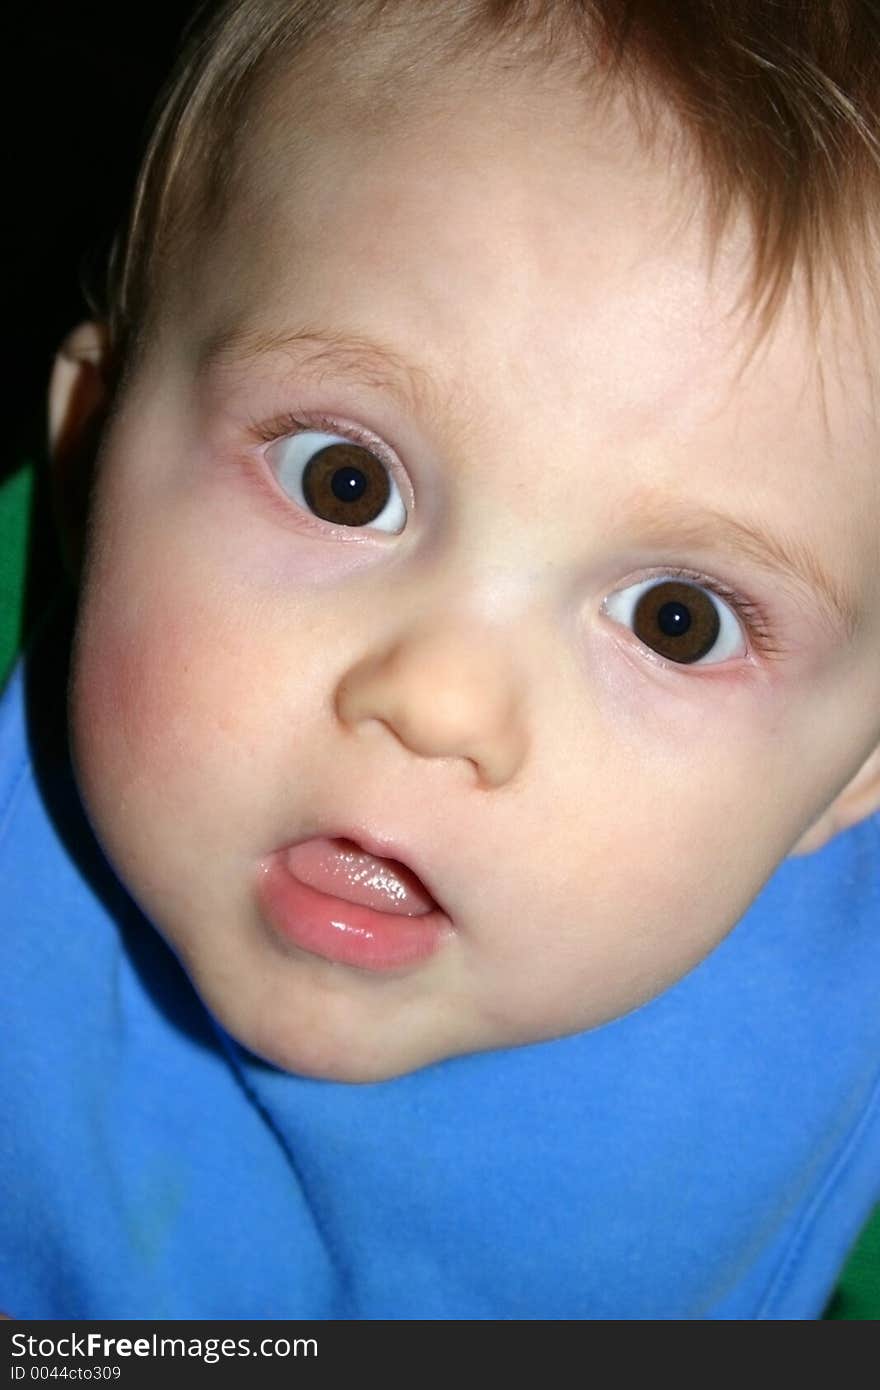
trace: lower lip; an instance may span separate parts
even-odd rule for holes
[[[433,955],[452,930],[449,918],[438,908],[418,916],[387,914],[323,893],[303,884],[290,873],[281,855],[262,864],[256,892],[260,910],[266,921],[279,936],[304,950],[327,960],[377,972],[389,971],[417,963]]]

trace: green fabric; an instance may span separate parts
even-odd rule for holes
[[[26,464],[0,484],[0,679],[5,679],[21,642],[22,608],[27,551],[27,524],[31,509],[34,469]]]
[[[880,1206],[875,1211],[873,1218],[866,1227],[846,1266],[841,1280],[825,1315],[827,1319],[846,1320],[877,1320],[880,1316]]]
[[[26,462],[0,484],[0,674],[4,680],[26,635],[24,621],[26,581],[30,582],[28,542],[31,516],[35,509],[34,464]],[[825,1315],[828,1320],[880,1320],[880,1207],[878,1207],[847,1262],[837,1289]],[[30,562],[35,568],[40,559],[38,550],[32,546]],[[38,526],[47,526],[46,516],[37,515]]]

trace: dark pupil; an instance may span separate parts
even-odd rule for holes
[[[387,470],[380,460],[363,447],[353,443],[333,443],[317,451],[306,465],[302,479],[303,494],[308,505],[320,518],[341,525],[362,526],[374,521],[384,510],[390,495],[390,484]]]
[[[668,659],[685,664],[699,660],[713,648],[720,630],[720,621],[716,606],[705,592],[693,585],[680,582],[668,582],[655,585],[643,594],[636,607],[633,619],[634,634],[644,643]]]
[[[332,474],[331,488],[335,496],[341,501],[346,502],[359,500],[368,486],[367,480],[361,471],[353,467],[338,469]]]
[[[673,636],[679,635],[687,632],[691,625],[691,617],[684,605],[676,602],[667,602],[660,607],[658,617],[661,628],[666,635]]]

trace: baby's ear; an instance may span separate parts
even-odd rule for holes
[[[73,579],[78,576],[82,561],[88,500],[95,454],[101,430],[109,404],[107,373],[109,361],[109,339],[104,325],[94,322],[83,322],[67,336],[56,355],[50,379],[48,398],[48,439],[52,480],[53,509],[59,532],[65,566]]]
[[[804,856],[820,849],[836,835],[874,814],[880,809],[880,745],[869,756],[855,775],[825,811],[808,829],[790,852],[788,857]]]

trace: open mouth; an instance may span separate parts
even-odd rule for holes
[[[257,892],[262,915],[279,936],[304,950],[328,960],[378,972],[414,965],[435,953],[452,931],[451,921],[413,870],[399,861],[372,854],[346,837],[314,837],[279,851],[262,863]]]
[[[302,842],[286,851],[286,865],[290,872],[304,884],[326,894],[385,913],[406,916],[421,916],[438,906],[417,875],[402,862],[370,854],[350,839],[318,837]]]

